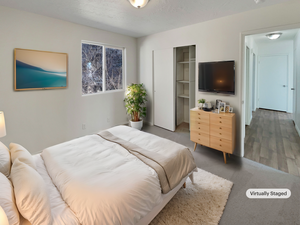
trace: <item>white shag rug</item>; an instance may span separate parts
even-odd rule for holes
[[[153,220],[149,225],[215,225],[219,223],[229,196],[233,183],[225,179],[198,168],[198,172],[194,172],[194,183],[193,185],[188,177],[185,189],[181,188],[177,193],[163,209]]]

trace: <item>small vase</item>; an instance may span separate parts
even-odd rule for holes
[[[199,103],[198,108],[201,109],[202,109],[203,105],[203,103]]]

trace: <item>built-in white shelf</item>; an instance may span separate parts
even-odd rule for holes
[[[183,61],[177,63],[186,64],[191,63],[195,63],[195,59],[193,60],[187,61]]]
[[[189,81],[185,80],[179,80],[177,81],[178,83],[189,84]]]
[[[185,94],[181,94],[179,95],[178,96],[178,97],[183,98],[187,98],[188,100],[189,96],[190,95]]]

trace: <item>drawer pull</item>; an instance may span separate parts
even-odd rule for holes
[[[219,140],[222,141],[222,139]]]
[[[199,112],[198,115],[201,115]]]
[[[200,127],[197,129],[202,129]]]
[[[197,123],[200,124],[200,122]]]
[[[201,140],[199,139],[198,139],[199,141]]]
[[[201,135],[200,132],[199,135]]]
[[[219,134],[222,135],[222,133]]]
[[[219,122],[222,123],[222,121]]]
[[[222,147],[222,145],[219,146]]]
[[[222,119],[222,117],[218,117],[221,119]]]
[[[222,129],[222,127],[218,128],[221,129]]]

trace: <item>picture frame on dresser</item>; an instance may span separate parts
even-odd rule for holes
[[[226,105],[225,108],[225,112],[228,113],[230,112],[230,105]]]
[[[225,112],[226,103],[224,102],[219,102],[218,113],[223,112]]]

